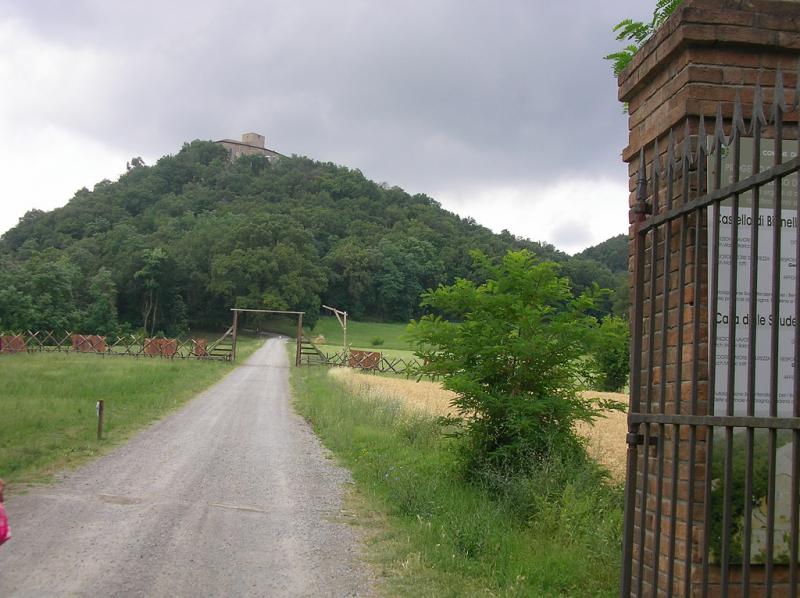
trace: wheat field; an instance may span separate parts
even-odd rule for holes
[[[356,394],[373,399],[397,401],[409,409],[421,411],[437,416],[456,415],[456,410],[450,405],[455,393],[444,389],[437,382],[412,380],[377,376],[346,368],[332,368],[329,373]],[[615,481],[624,481],[626,454],[625,436],[627,431],[626,414],[621,412],[608,411],[592,425],[583,423],[579,423],[576,429],[580,435],[587,439],[589,455],[607,468]],[[627,395],[620,393],[596,392],[584,392],[585,397],[594,397],[627,403]]]

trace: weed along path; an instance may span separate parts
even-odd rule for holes
[[[14,537],[0,548],[0,596],[345,596],[370,594],[370,575],[359,561],[357,532],[340,519],[340,499],[349,474],[331,462],[307,424],[291,409],[288,382],[288,362],[282,341],[272,338],[240,367],[171,416],[155,424],[115,451],[69,474],[54,485],[34,488],[29,494],[7,497],[6,505]]]

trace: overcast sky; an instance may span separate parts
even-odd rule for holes
[[[368,178],[432,196],[446,208],[492,228],[547,242],[571,253],[627,230],[627,174],[619,155],[627,140],[627,121],[616,98],[616,82],[603,55],[618,48],[610,28],[623,17],[646,19],[654,1],[630,0],[553,2],[548,0],[437,1],[203,0],[199,2],[84,0],[5,0],[0,3],[0,185],[0,232],[7,230],[30,208],[49,210],[65,204],[79,188],[118,177],[131,157],[140,156],[149,164],[193,139],[237,138],[248,130],[266,135],[267,146],[284,154],[299,154],[360,169]]]

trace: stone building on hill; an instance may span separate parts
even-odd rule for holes
[[[243,155],[262,155],[272,160],[285,156],[275,151],[265,147],[265,137],[257,133],[250,132],[242,134],[241,141],[229,139],[223,139],[216,142],[227,149],[231,159],[235,159]]]

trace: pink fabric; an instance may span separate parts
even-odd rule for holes
[[[8,519],[4,508],[3,503],[0,502],[0,546],[5,542],[11,538],[8,523]]]

